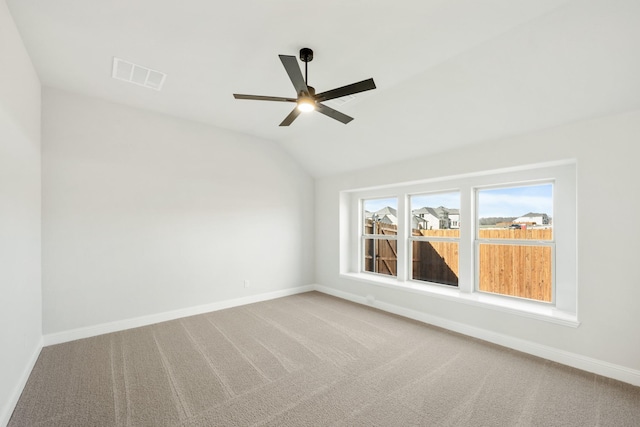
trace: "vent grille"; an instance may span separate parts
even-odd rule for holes
[[[346,95],[346,96],[334,99],[331,100],[326,102],[328,104],[337,107],[343,106],[345,104],[352,101],[357,98],[353,95]]]
[[[113,78],[135,84],[141,86],[159,91],[161,90],[166,78],[166,74],[158,71],[129,62],[120,58],[114,57],[113,61],[112,76]]]

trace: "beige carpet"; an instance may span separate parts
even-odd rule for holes
[[[584,372],[325,295],[313,292],[201,315],[44,348],[8,425],[13,426],[406,426],[640,426],[640,388]]]

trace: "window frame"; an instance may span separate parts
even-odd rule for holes
[[[577,211],[576,160],[564,160],[556,162],[477,172],[374,187],[340,190],[340,238],[339,273],[340,277],[370,284],[487,308],[573,327],[579,326],[577,300]],[[552,303],[477,291],[477,261],[476,235],[478,227],[476,223],[476,188],[519,186],[542,182],[553,182],[553,237],[555,245],[553,256],[553,275],[554,297]],[[460,191],[460,223],[467,225],[460,227],[458,287],[415,280],[411,279],[410,237],[411,231],[410,202],[409,197],[415,194],[442,193]],[[396,197],[398,202],[397,217],[397,277],[361,271],[360,260],[362,256],[361,233],[363,229],[362,200]]]
[[[556,230],[552,225],[552,239],[548,240],[484,238],[480,237],[480,231],[479,222],[480,218],[478,214],[480,205],[480,200],[479,193],[484,190],[512,188],[519,188],[547,184],[552,184],[552,199],[554,204],[555,200],[555,180],[542,180],[527,183],[523,185],[495,185],[473,188],[474,196],[475,210],[474,221],[476,226],[474,235],[475,277],[474,283],[476,292],[486,293],[503,297],[521,299],[537,303],[554,306],[556,298],[556,276],[555,271],[556,263],[555,254],[556,246],[555,242],[556,236]],[[480,290],[480,244],[486,244],[512,246],[539,246],[551,248],[551,261],[552,266],[551,271],[551,301],[544,301],[525,298],[512,295],[495,293]],[[550,212],[552,218],[555,216],[554,211]],[[552,203],[552,209],[555,210],[555,206]]]
[[[398,200],[394,195],[389,197],[377,197],[362,199],[360,199],[359,204],[360,220],[359,224],[360,236],[359,264],[360,266],[359,271],[363,274],[371,274],[379,276],[392,278],[397,277],[399,260],[396,258],[396,275],[389,275],[373,271],[369,271],[365,269],[365,245],[367,240],[391,240],[396,241],[396,253],[398,249],[398,232],[396,235],[374,234],[366,234],[364,231],[366,219],[365,210],[364,206],[366,201],[375,200],[396,199],[396,204],[398,204]],[[373,265],[375,265],[375,261],[373,261]]]
[[[408,254],[407,265],[408,280],[419,283],[427,283],[432,285],[458,288],[460,280],[458,276],[458,284],[455,285],[416,279],[413,276],[413,242],[438,242],[457,243],[459,252],[461,243],[460,234],[460,224],[458,227],[459,233],[457,237],[418,236],[412,236],[412,223],[413,207],[411,201],[411,197],[457,193],[461,199],[462,195],[459,189],[454,190],[440,191],[422,192],[411,194],[407,194],[409,208],[407,213],[409,230],[407,237]],[[460,267],[460,261],[458,255],[458,267]],[[459,206],[457,209],[460,210]]]

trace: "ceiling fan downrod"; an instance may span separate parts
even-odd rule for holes
[[[313,59],[313,50],[309,48],[302,48],[300,51],[300,60],[304,62],[305,64],[305,82],[308,87],[308,62],[311,62]]]

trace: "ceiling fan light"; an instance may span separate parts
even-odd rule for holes
[[[315,110],[315,103],[312,99],[308,98],[300,98],[297,103],[297,108],[302,112],[310,112],[314,110]]]

